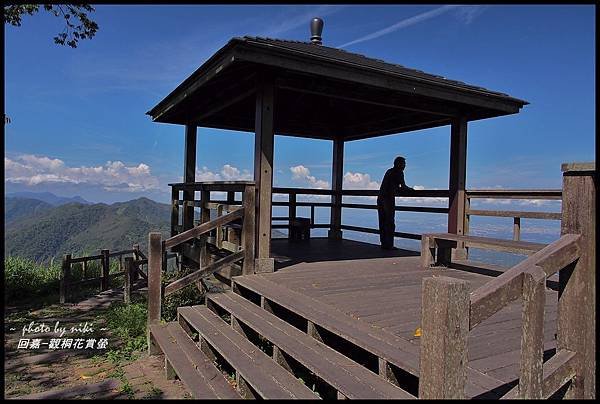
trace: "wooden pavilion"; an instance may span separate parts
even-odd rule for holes
[[[148,263],[149,353],[165,353],[166,377],[179,377],[198,398],[319,398],[379,398],[551,397],[559,392],[568,397],[595,397],[595,363],[583,360],[595,354],[594,261],[595,237],[595,165],[564,164],[564,190],[470,191],[465,189],[468,121],[518,113],[527,102],[507,95],[323,45],[321,39],[322,20],[313,19],[311,43],[254,37],[233,38],[148,113],[155,122],[185,125],[185,151],[183,183],[171,184],[173,205],[171,237],[163,241],[160,233],[150,233]],[[399,210],[448,213],[448,233],[419,235],[395,233],[422,241],[421,256],[405,251],[384,253],[367,244],[342,240],[342,230],[377,231],[342,224],[341,215],[343,207],[374,208],[342,202],[344,195],[376,195],[372,192],[342,190],[344,142],[447,125],[451,125],[449,190],[417,190],[413,196],[449,198],[447,209],[395,207]],[[272,187],[274,134],[331,140],[333,144],[332,190],[276,189]],[[237,130],[255,133],[254,181],[195,182],[197,127]],[[330,223],[310,226],[329,228],[328,238],[302,243],[280,245],[293,263],[276,272],[271,241],[273,193],[288,193],[289,222],[296,218],[297,194],[331,195]],[[231,287],[226,293],[209,293],[203,306],[179,307],[177,323],[160,324],[162,298],[219,272]],[[471,210],[469,198],[563,199],[563,213]],[[513,241],[468,236],[469,215],[513,217],[515,233]],[[481,247],[530,255],[526,260],[511,268],[476,267],[464,259],[466,246]],[[520,241],[520,218],[561,220],[561,239],[549,245]],[[161,281],[168,251],[175,252],[197,267],[194,272],[163,287]],[[225,226],[239,221],[242,227],[230,253],[222,254]],[[229,368],[235,376],[235,392],[219,373]],[[213,201],[210,192],[227,192],[227,201]],[[201,207],[201,223],[194,223],[195,206]],[[210,209],[216,209],[220,214],[211,220]],[[242,201],[235,201],[235,193],[242,193]],[[211,244],[208,233],[217,231]],[[305,380],[314,382],[311,392]]]
[[[272,270],[273,262],[270,256],[274,135],[280,135],[332,140],[333,144],[331,228],[329,234],[331,238],[341,238],[341,201],[344,142],[447,125],[451,125],[448,232],[463,235],[464,217],[467,140],[467,125],[469,121],[517,113],[527,102],[504,94],[322,45],[320,41],[302,42],[253,37],[232,39],[148,113],[155,122],[185,125],[185,154],[184,183],[195,182],[197,126],[255,132],[254,175],[256,187],[256,258],[259,272]],[[189,218],[183,228],[189,228]]]

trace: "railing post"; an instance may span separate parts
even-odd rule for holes
[[[243,205],[244,213],[241,239],[242,247],[244,251],[244,256],[242,272],[243,275],[254,274],[255,242],[255,189],[254,185],[246,185],[243,194]]]
[[[164,255],[162,237],[161,233],[157,232],[151,232],[149,235],[148,272],[148,325],[159,322],[161,317],[161,281]]]
[[[523,301],[521,345],[520,375],[519,382],[519,398],[542,399],[543,391],[543,355],[544,333],[544,317],[545,295],[546,275],[543,269],[539,267],[536,267],[523,273],[522,297]]]
[[[422,282],[422,309],[421,324],[422,332],[420,348],[419,398],[430,399],[465,399],[466,368],[467,364],[467,339],[469,328],[469,312],[470,308],[469,283],[463,280],[441,276],[424,278]]]
[[[220,249],[222,248],[223,230],[223,226],[219,226],[214,230],[216,230],[215,239],[215,245]],[[219,204],[217,208],[217,217],[222,216],[223,214],[223,205]]]
[[[520,230],[521,224],[520,217],[514,217],[513,220],[514,220],[513,227],[513,240],[518,241],[520,240]]]
[[[71,258],[71,254],[64,254],[62,261],[61,269],[60,288],[59,295],[60,303],[66,303],[68,299],[68,291],[70,278]]]
[[[139,253],[139,243],[138,245],[137,243],[133,245],[133,258],[136,262],[137,261],[141,259],[141,255]],[[133,271],[132,278],[132,282],[135,282],[139,280],[139,275],[137,269]]]
[[[201,219],[200,223],[205,223],[210,221],[210,209],[206,206],[210,201],[210,191],[202,190],[201,193],[201,214],[200,212]],[[201,267],[206,267],[209,263],[209,256],[208,252],[207,243],[208,234],[200,236],[201,242],[200,261]]]
[[[557,349],[565,349],[576,352],[578,358],[575,365],[576,376],[566,394],[566,398],[595,398],[596,357],[595,352],[596,317],[595,304],[596,299],[595,280],[596,264],[595,260],[596,240],[595,228],[596,216],[596,197],[597,175],[595,171],[595,163],[573,163],[562,165],[563,177],[563,191],[561,229],[561,234],[580,234],[580,258],[576,263],[559,272],[559,287]]]
[[[124,290],[124,301],[127,305],[131,303],[132,281],[134,268],[133,259],[132,257],[125,257],[125,272],[124,277],[125,275]]]
[[[294,226],[293,225],[296,218],[297,212],[297,204],[296,206],[297,198],[296,193],[291,193],[290,192],[288,201],[289,203],[288,212],[289,222],[288,235],[288,239],[292,239],[293,237],[293,231]]]
[[[171,196],[172,209],[171,212],[171,228],[170,233],[171,237],[177,234],[177,228],[179,225],[179,189],[172,185]]]
[[[108,290],[109,286],[109,263],[110,265],[109,258],[109,250],[107,249],[102,249],[101,252],[102,257],[101,261],[102,265],[101,272],[101,291],[103,291]]]

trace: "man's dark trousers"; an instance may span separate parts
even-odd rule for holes
[[[388,198],[379,196],[377,199],[377,205],[379,222],[380,238],[381,246],[388,249],[393,247],[395,227],[395,201],[394,197]]]

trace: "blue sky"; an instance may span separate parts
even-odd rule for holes
[[[467,188],[561,188],[561,162],[595,160],[595,6],[508,6],[380,5],[376,6],[338,5],[330,6],[308,5],[262,6],[250,5],[122,6],[100,5],[92,15],[101,28],[93,39],[81,41],[77,50],[55,45],[51,39],[62,29],[62,21],[45,13],[24,17],[22,27],[5,26],[5,110],[12,122],[5,126],[5,191],[48,191],[67,196],[78,194],[91,201],[111,203],[146,196],[165,203],[169,196],[168,182],[180,182],[183,171],[183,127],[152,123],[146,113],[233,36],[267,36],[284,39],[309,40],[309,19],[320,15],[324,20],[324,44],[499,91],[531,102],[516,115],[469,123]],[[376,187],[395,156],[404,154],[408,162],[405,174],[407,184],[428,188],[448,188],[449,126],[423,131],[346,143],[344,168],[346,187]],[[331,146],[330,142],[276,136],[274,180],[276,186],[328,186],[331,181]],[[251,178],[254,134],[198,128],[198,179]]]

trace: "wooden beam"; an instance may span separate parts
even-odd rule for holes
[[[368,88],[362,85],[359,90],[355,84],[346,82],[335,85],[331,85],[316,83],[314,79],[307,83],[310,78],[304,77],[301,79],[295,79],[287,78],[278,80],[278,88],[306,94],[310,94],[359,103],[403,110],[407,111],[420,112],[445,116],[450,117],[458,116],[460,112],[456,107],[452,107],[448,105],[437,105],[431,102],[416,99],[414,95],[406,95],[402,97],[389,91],[382,92],[382,89]]]
[[[259,80],[256,96],[254,170],[254,175],[256,190],[256,237],[255,272],[274,272],[274,262],[270,255],[271,227],[272,205],[273,154],[274,146],[274,113],[275,99],[273,78],[268,71],[262,74]]]
[[[459,118],[452,121],[451,132],[450,159],[449,184],[449,202],[448,225],[448,232],[460,235],[464,234],[465,211],[466,197],[465,193],[466,173],[467,145],[467,120],[464,118]],[[466,251],[463,245],[459,245],[459,249],[456,250],[456,259],[466,258]]]
[[[333,206],[330,211],[330,219],[331,229],[329,230],[328,237],[332,239],[342,239],[341,223],[342,201],[343,164],[344,144],[343,139],[338,137],[333,142],[332,171],[332,192],[333,190],[332,201]]]
[[[381,129],[368,130],[364,132],[352,133],[345,135],[344,140],[349,141],[360,140],[368,138],[401,133],[418,130],[442,126],[450,124],[450,118],[438,118],[425,121],[421,120],[412,122],[408,122],[399,120],[395,125],[390,124],[388,127]]]
[[[308,60],[300,55],[264,45],[261,50],[256,46],[251,49],[239,47],[234,52],[237,59],[250,61],[291,70],[298,72],[317,75],[335,79],[342,79],[366,85],[403,92],[407,94],[416,95],[475,106],[494,109],[501,115],[519,112],[523,102],[515,99],[505,99],[488,94],[483,94],[480,90],[457,88],[452,86],[432,82],[425,79],[414,78],[387,72],[376,68],[358,67],[350,63],[338,64],[327,58],[312,57]]]

